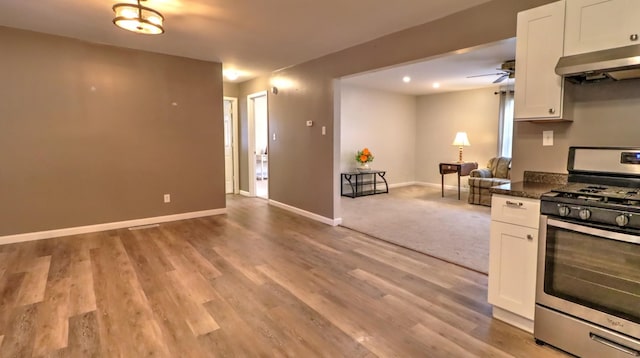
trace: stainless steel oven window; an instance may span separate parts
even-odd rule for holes
[[[547,225],[547,238],[544,283],[544,293],[640,324],[640,244],[615,240],[555,226]]]

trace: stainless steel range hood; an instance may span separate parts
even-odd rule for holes
[[[617,80],[640,78],[640,44],[622,47],[569,56],[561,57],[556,65],[555,72],[560,75],[574,82],[586,82],[604,80],[606,79]]]

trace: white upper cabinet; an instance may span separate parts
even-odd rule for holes
[[[563,120],[564,100],[564,83],[563,78],[555,74],[555,67],[559,58],[563,56],[564,36],[565,1],[559,1],[518,13],[517,22],[515,91],[515,119],[528,121],[535,120]]]
[[[565,56],[636,44],[640,43],[638,36],[640,36],[640,0],[567,0],[566,5],[565,42],[564,51]]]

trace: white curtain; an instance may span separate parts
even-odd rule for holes
[[[513,91],[509,90],[504,90],[499,92],[500,98],[499,123],[499,142],[498,155],[505,157],[512,157],[513,135],[514,100]]]

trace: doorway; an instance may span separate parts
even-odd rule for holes
[[[238,131],[237,106],[237,98],[231,97],[223,97],[224,121],[224,137],[225,159],[225,194],[235,194],[239,193],[239,171],[238,154],[237,135]]]
[[[248,96],[248,105],[249,159],[249,190],[250,196],[255,196],[268,199],[269,168],[268,145],[268,116],[267,93],[265,90]]]

